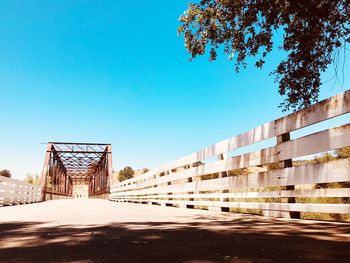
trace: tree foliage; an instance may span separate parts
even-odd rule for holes
[[[11,178],[11,172],[9,170],[5,169],[4,169],[0,171],[0,176],[2,176],[6,177]]]
[[[350,0],[336,0],[332,1],[322,0],[238,0],[202,0],[196,4],[190,3],[188,9],[180,18],[181,24],[177,32],[184,35],[186,47],[192,58],[205,53],[206,49],[210,49],[210,60],[216,60],[218,47],[223,46],[224,53],[230,58],[235,57],[235,68],[237,73],[241,67],[246,68],[246,60],[249,56],[257,57],[255,66],[260,68],[264,65],[266,57],[272,50],[274,45],[273,38],[274,33],[281,31],[283,35],[283,44],[279,47],[287,53],[287,57],[282,61],[272,73],[279,84],[279,93],[286,98],[280,105],[284,110],[304,108],[317,100],[321,83],[320,74],[325,71],[328,65],[335,61],[336,51],[350,42]]]
[[[134,171],[130,166],[126,166],[128,167],[124,167],[121,171],[120,169],[118,176],[118,179],[120,182],[128,179],[132,178],[135,172]]]

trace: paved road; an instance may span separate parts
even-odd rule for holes
[[[95,199],[86,200],[59,200],[36,204],[7,207],[0,207],[0,262],[164,262],[306,262],[349,262],[350,254],[350,224],[324,223],[317,222],[276,219],[225,213],[219,214],[208,211],[112,202]]]

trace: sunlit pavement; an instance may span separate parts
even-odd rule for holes
[[[0,262],[349,262],[350,254],[350,224],[334,223],[325,223],[301,220],[272,219],[256,216],[225,213],[220,214],[208,211],[125,203],[118,203],[97,199],[77,199],[75,200],[58,200],[28,205],[0,207]]]

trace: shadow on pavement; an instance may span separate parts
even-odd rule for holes
[[[197,223],[150,222],[116,223],[105,225],[79,227],[72,225],[66,225],[50,226],[50,222],[36,222],[26,223],[20,222],[4,223],[0,225],[0,262],[349,262],[350,254],[350,245],[349,238],[350,224],[306,223],[290,221],[244,218],[227,221],[211,221],[200,215]]]

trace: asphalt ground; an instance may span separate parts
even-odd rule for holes
[[[350,224],[312,221],[304,220],[274,219],[257,216],[228,213],[217,213],[209,211],[140,204],[118,203],[97,199],[77,199],[73,200],[57,200],[34,204],[4,207],[0,207],[0,262],[165,262],[303,262],[350,262]]]

